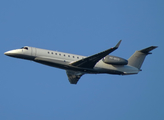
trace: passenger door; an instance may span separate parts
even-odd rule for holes
[[[36,48],[31,47],[31,54],[32,56],[36,56]]]

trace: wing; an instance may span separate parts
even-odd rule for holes
[[[66,70],[67,75],[70,83],[73,84],[77,84],[77,83],[80,78],[84,73],[74,71],[68,70]]]
[[[115,47],[108,49],[104,51],[91,56],[85,58],[78,61],[76,61],[72,63],[71,64],[71,65],[79,67],[88,68],[93,68],[98,61],[104,57],[118,48],[121,42],[121,40],[120,40]]]

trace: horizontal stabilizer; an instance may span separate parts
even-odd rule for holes
[[[158,47],[156,46],[152,46],[141,50],[139,51],[146,54],[152,54],[149,52],[156,48]]]

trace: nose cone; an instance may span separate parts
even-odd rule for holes
[[[12,55],[12,52],[10,51],[6,51],[8,52],[3,53],[8,56]]]
[[[18,49],[14,50],[11,50],[4,53],[5,55],[14,57],[15,56],[16,56],[22,52]]]

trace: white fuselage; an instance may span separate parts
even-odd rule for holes
[[[127,60],[116,56],[108,55],[111,53],[116,50],[119,46],[121,42],[121,39],[115,46],[106,50],[90,56],[84,56],[72,54],[61,52],[43,49],[32,47],[26,46],[19,49],[8,51],[4,53],[5,55],[18,58],[35,61],[35,62],[39,63],[53,67],[55,67],[66,70],[66,72],[68,79],[71,84],[77,84],[78,80],[85,74],[96,74],[103,73],[120,75],[124,75],[137,74],[137,73],[142,70],[140,69],[146,56],[152,52],[149,52],[156,48],[158,47],[156,46],[151,46],[147,48],[137,51]]]
[[[82,68],[74,67],[70,67],[70,64],[76,61],[80,60],[84,58],[86,58],[86,56],[84,56],[72,54],[61,52],[49,50],[32,47],[27,46],[25,49],[25,47],[21,49],[12,50],[4,53],[7,55],[13,57],[25,59],[29,60],[33,60],[33,61],[47,65],[54,67],[56,67],[67,70],[74,70],[83,72],[84,74],[87,73],[96,73],[94,74],[101,73],[118,74],[124,75],[133,74],[137,74],[139,71],[140,70],[132,66],[126,65],[117,65],[107,64],[102,61],[102,59],[97,62],[93,69]]]

